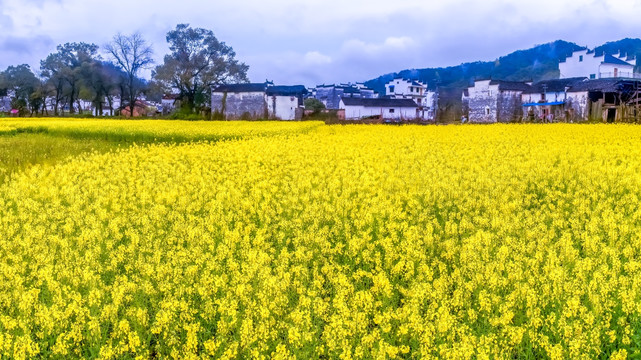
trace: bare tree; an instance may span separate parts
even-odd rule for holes
[[[153,64],[153,51],[151,46],[144,39],[140,33],[136,33],[129,35],[124,35],[119,33],[113,38],[112,42],[106,45],[105,48],[112,58],[116,65],[124,71],[126,75],[125,89],[128,90],[126,94],[120,94],[123,98],[127,97],[127,104],[130,109],[130,113],[133,117],[136,99],[142,90],[142,84],[138,79],[139,73]]]

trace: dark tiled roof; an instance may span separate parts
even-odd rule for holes
[[[533,84],[530,89],[523,92],[526,94],[534,94],[546,92],[565,92],[566,88],[571,86],[582,81],[588,80],[584,77],[578,77],[576,78],[556,79],[543,81]]]
[[[255,92],[262,92],[266,91],[267,84],[263,83],[248,83],[244,84],[236,84],[222,85],[214,88],[213,92],[230,92],[234,93]]]
[[[590,80],[577,83],[570,88],[569,92],[599,91],[602,92],[615,92],[619,91],[620,87],[621,80],[613,79],[600,79],[596,80]]]
[[[343,103],[347,106],[354,106],[377,107],[409,107],[416,108],[419,106],[411,99],[401,99],[379,98],[375,99],[361,98],[342,98]]]
[[[331,85],[327,85],[323,84],[324,85],[317,85],[316,88],[332,88],[339,89],[343,90],[344,93],[357,93],[361,91],[373,91],[372,89],[365,87],[361,89],[360,90],[357,86],[345,85],[347,84],[335,85],[336,84]]]
[[[492,80],[489,85],[499,85],[499,90],[508,91],[527,91],[531,89],[530,85],[524,82],[516,82],[497,80]]]
[[[630,64],[611,55],[605,55],[605,57],[603,63],[610,64],[621,65],[634,66]]]
[[[349,93],[353,94],[360,93],[360,90],[356,88],[352,87],[340,87],[342,88],[344,93]]]
[[[306,87],[301,85],[297,85],[293,86],[271,86],[267,88],[267,95],[272,96],[295,96],[304,95],[308,93]]]

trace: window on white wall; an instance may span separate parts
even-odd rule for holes
[[[391,109],[390,108],[389,113],[394,113],[395,111],[395,109]]]
[[[583,62],[583,56],[579,56],[579,62]]]
[[[488,106],[486,106],[485,111],[485,115],[488,115],[489,117],[490,113],[490,107]]]

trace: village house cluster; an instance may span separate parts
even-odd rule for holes
[[[565,121],[571,122],[591,120],[612,122],[637,119],[640,102],[641,74],[635,72],[635,58],[624,54],[611,55],[598,53],[586,49],[575,52],[559,64],[559,78],[535,83],[529,82],[512,82],[488,79],[476,80],[462,95],[464,122],[487,123],[522,121],[538,121],[542,122]]]
[[[427,84],[414,80],[397,78],[390,81],[386,86],[386,93],[381,95],[361,83],[345,84],[319,85],[309,90],[301,85],[289,86],[275,85],[271,82],[260,83],[225,85],[217,86],[212,89],[212,113],[226,119],[262,119],[299,120],[305,115],[304,100],[310,98],[316,99],[324,105],[327,112],[334,112],[339,120],[358,120],[369,119],[402,121],[407,120],[434,120],[437,107],[437,92],[428,90]]]

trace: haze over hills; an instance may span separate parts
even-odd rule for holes
[[[574,43],[561,40],[557,40],[548,44],[538,45],[530,49],[517,51],[493,61],[482,61],[441,68],[434,68],[403,70],[397,73],[386,74],[374,79],[365,82],[366,85],[380,93],[385,94],[385,84],[397,76],[426,82],[431,89],[439,88],[440,94],[440,110],[446,112],[448,117],[458,117],[457,109],[460,108],[460,101],[461,91],[469,85],[475,79],[490,78],[498,80],[523,81],[537,81],[558,78],[559,74],[558,64],[560,60],[564,59],[574,51],[585,48]],[[641,39],[635,38],[627,38],[621,40],[607,43],[595,48],[597,53],[605,52],[609,54],[621,52],[636,56],[638,67],[641,63]]]

